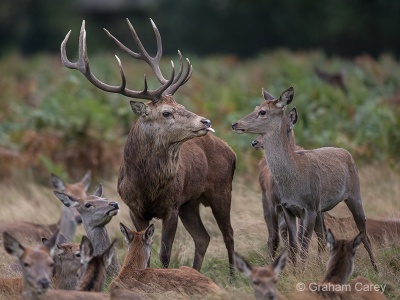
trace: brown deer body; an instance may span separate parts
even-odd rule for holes
[[[60,221],[56,224],[46,225],[22,221],[10,223],[0,224],[0,233],[7,232],[19,240],[32,245],[41,243],[42,237],[49,237],[56,228],[60,227],[60,233],[69,241],[73,241],[76,231],[77,225],[81,223],[81,220],[78,212],[73,208],[62,206]],[[62,192],[65,192],[76,197],[81,197],[86,196],[86,192],[90,184],[91,177],[91,173],[89,170],[79,182],[69,184],[64,182],[54,174],[51,174],[51,181],[54,188]]]
[[[101,183],[94,194],[83,198],[76,198],[68,194],[55,191],[54,194],[66,207],[74,207],[80,213],[87,235],[94,247],[94,255],[100,255],[109,247],[111,242],[106,226],[111,220],[113,216],[118,215],[119,207],[118,203],[109,201],[105,198],[102,197],[103,190]],[[108,276],[113,277],[119,272],[119,263],[116,257],[112,256],[110,265],[107,271]]]
[[[140,294],[146,294],[172,292],[182,294],[188,296],[202,296],[221,293],[222,289],[211,280],[192,268],[183,266],[177,269],[164,269],[146,268],[150,255],[154,230],[154,225],[152,224],[146,229],[140,232],[136,232],[129,229],[124,224],[120,223],[121,230],[128,244],[128,252],[125,258],[123,265],[119,274],[110,285],[110,291],[117,288],[128,289],[134,291]]]
[[[343,200],[351,212],[359,230],[363,233],[363,243],[370,257],[373,268],[377,271],[376,263],[373,255],[371,243],[367,234],[365,224],[366,219],[361,199],[360,186],[358,172],[351,154],[346,150],[339,148],[328,147],[311,150],[292,151],[287,135],[287,124],[285,116],[286,107],[293,99],[295,93],[292,87],[282,93],[279,99],[276,99],[263,89],[263,93],[265,101],[250,114],[232,125],[232,129],[238,133],[262,134],[264,138],[263,144],[268,165],[270,169],[278,188],[280,199],[289,233],[290,253],[292,261],[296,263],[297,243],[296,237],[297,231],[296,217],[302,220],[302,225],[299,229],[298,238],[301,245],[301,254],[303,259],[306,257],[313,228],[317,233],[320,244],[324,241],[322,212],[330,210]]]
[[[229,146],[217,137],[206,134],[212,130],[210,121],[187,110],[173,99],[173,95],[177,89],[188,81],[192,72],[192,67],[187,59],[187,69],[184,75],[182,57],[179,51],[180,67],[176,77],[173,69],[170,79],[165,79],[160,70],[159,65],[162,54],[161,37],[155,24],[151,20],[157,41],[157,54],[153,58],[147,53],[130,22],[128,22],[131,32],[139,49],[138,53],[131,51],[107,31],[107,35],[124,51],[134,58],[143,60],[149,64],[162,86],[155,90],[149,90],[145,78],[145,87],[141,92],[127,89],[124,71],[118,58],[122,82],[120,86],[111,86],[100,81],[90,72],[86,49],[86,34],[83,22],[80,37],[80,50],[78,63],[71,63],[65,55],[69,32],[61,46],[62,62],[66,67],[80,70],[92,84],[100,89],[134,98],[152,100],[147,103],[130,101],[132,110],[139,118],[133,125],[126,142],[118,183],[118,191],[123,201],[128,205],[134,226],[139,231],[147,228],[151,219],[156,217],[163,220],[160,260],[164,266],[168,266],[179,217],[195,242],[194,268],[200,270],[210,238],[200,218],[199,209],[200,203],[211,208],[224,238],[232,273],[233,255],[234,251],[233,232],[230,222],[232,180],[235,168],[236,156]]]

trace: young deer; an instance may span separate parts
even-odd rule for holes
[[[117,288],[128,289],[134,291],[140,294],[174,292],[188,296],[202,296],[221,293],[222,289],[211,280],[192,268],[183,266],[177,269],[164,269],[146,268],[150,255],[152,243],[152,237],[154,233],[154,225],[152,224],[146,229],[140,232],[136,232],[131,230],[120,222],[120,228],[128,245],[128,252],[125,258],[120,272],[110,285],[110,291]]]
[[[276,182],[289,233],[290,255],[294,264],[296,263],[297,243],[296,237],[297,231],[296,217],[301,219],[303,224],[299,229],[298,237],[301,244],[301,253],[303,261],[307,254],[310,240],[314,227],[320,243],[324,241],[322,212],[330,210],[340,202],[344,200],[352,214],[359,231],[363,232],[363,242],[375,270],[377,273],[377,266],[373,255],[371,243],[367,234],[365,224],[366,217],[362,205],[358,172],[351,154],[346,150],[339,148],[328,147],[310,150],[293,151],[287,135],[288,128],[285,114],[286,106],[292,102],[295,90],[291,87],[281,94],[280,98],[276,99],[263,89],[263,94],[265,101],[252,112],[232,125],[232,129],[238,133],[262,134],[264,138],[263,142],[266,158],[273,177]]]
[[[373,300],[386,299],[382,292],[378,291],[376,285],[366,278],[362,277],[358,277],[347,283],[354,270],[354,258],[356,251],[363,239],[364,235],[360,232],[355,238],[348,240],[336,240],[331,230],[329,228],[326,234],[327,246],[329,250],[329,259],[327,263],[326,273],[324,279],[319,283],[310,283],[304,291],[296,291],[291,298],[300,299],[341,299],[345,300],[350,299],[354,300],[361,299],[367,300],[369,299]]]
[[[259,167],[260,172],[259,175],[259,182],[262,193],[262,201],[264,217],[268,230],[268,247],[271,257],[274,258],[276,254],[276,251],[279,245],[279,231],[285,243],[287,240],[287,226],[283,214],[277,210],[281,211],[280,206],[279,192],[268,165],[267,159],[264,157],[260,160]],[[287,117],[288,127],[288,131],[287,133],[289,142],[293,150],[303,150],[300,146],[296,145],[293,128],[297,121],[298,117],[296,108],[293,108],[289,113]],[[263,137],[261,134],[257,139],[252,142],[252,146],[257,150],[264,150],[263,143]]]
[[[140,52],[135,53],[124,45],[106,30],[107,35],[125,52],[132,57],[146,62],[154,72],[161,85],[157,90],[149,90],[145,76],[143,91],[136,91],[127,88],[125,75],[120,61],[117,56],[122,82],[120,86],[112,86],[102,82],[91,73],[87,56],[85,23],[83,20],[79,40],[79,60],[73,64],[66,56],[66,46],[70,33],[68,33],[61,45],[61,60],[65,67],[79,70],[90,82],[100,89],[133,98],[150,100],[150,102],[130,101],[131,108],[138,118],[131,129],[126,142],[118,182],[118,191],[122,199],[130,208],[130,215],[136,230],[140,231],[147,228],[152,218],[163,219],[160,258],[163,266],[168,267],[179,217],[195,243],[195,250],[193,268],[200,270],[210,239],[200,217],[199,208],[200,204],[210,207],[222,233],[227,250],[231,273],[234,271],[233,265],[234,243],[230,217],[232,183],[236,160],[235,154],[227,144],[213,135],[206,135],[212,130],[210,121],[189,111],[175,101],[173,94],[188,81],[192,73],[192,66],[187,59],[187,71],[183,74],[182,56],[179,51],[180,67],[176,77],[173,66],[169,80],[163,77],[159,66],[162,54],[161,36],[153,21],[151,23],[157,39],[157,54],[152,58],[143,46],[131,23],[127,20],[129,28]]]
[[[284,251],[271,265],[263,267],[253,266],[242,257],[239,254],[235,253],[235,264],[239,271],[249,279],[252,283],[254,291],[254,294],[257,299],[266,299],[271,300],[278,299],[285,299],[277,290],[277,285],[278,277],[279,273],[283,270],[286,264],[286,259],[288,255],[288,251]]]
[[[75,207],[80,214],[88,237],[95,248],[94,255],[99,255],[105,251],[110,245],[110,238],[107,230],[105,226],[110,222],[113,216],[117,215],[119,210],[119,206],[117,202],[111,202],[102,197],[103,191],[101,183],[94,194],[83,198],[76,198],[65,193],[54,191],[55,196],[67,207]],[[111,264],[107,271],[107,275],[114,277],[119,271],[120,267],[117,258],[113,255]]]
[[[42,237],[49,237],[56,228],[60,227],[60,233],[69,241],[74,241],[77,225],[81,223],[81,219],[79,214],[76,209],[63,206],[61,213],[61,217],[59,223],[48,225],[37,224],[29,222],[23,222],[23,221],[4,224],[0,224],[0,232],[6,231],[14,237],[21,241],[23,241],[32,245],[41,243]],[[76,197],[82,197],[86,196],[86,192],[90,184],[91,178],[91,173],[89,170],[79,182],[69,184],[64,182],[54,174],[51,174],[51,181],[54,188],[62,192],[67,193]]]

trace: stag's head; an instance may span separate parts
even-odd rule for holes
[[[112,202],[102,197],[103,190],[101,183],[94,194],[86,197],[80,198],[76,198],[72,196],[62,192],[54,191],[55,196],[67,207],[75,207],[80,214],[85,228],[89,228],[100,227],[104,226],[110,222],[113,216],[117,215],[119,210],[119,206],[117,202]]]
[[[271,132],[275,130],[280,127],[282,123],[282,119],[285,115],[286,106],[292,102],[294,95],[294,90],[292,86],[282,93],[280,97],[276,99],[264,89],[262,91],[265,101],[254,109],[253,112],[232,124],[232,129],[237,133],[264,134]]]
[[[288,255],[288,251],[284,251],[271,265],[262,267],[257,266],[253,266],[242,257],[236,253],[234,258],[235,260],[235,264],[239,271],[249,279],[252,283],[256,299],[267,299],[269,300],[278,299],[278,293],[277,288],[278,276],[280,272],[284,269],[286,263],[286,259]]]
[[[179,71],[175,75],[174,64],[171,60],[172,67],[172,71],[169,78],[165,78],[162,73],[159,66],[162,55],[162,46],[160,33],[152,20],[151,23],[156,37],[157,45],[157,52],[154,57],[150,56],[143,46],[135,30],[127,18],[127,22],[134,40],[138,48],[139,52],[134,52],[128,48],[112,35],[108,30],[104,29],[106,33],[117,45],[122,50],[132,57],[146,62],[152,69],[161,85],[158,89],[149,91],[146,76],[144,78],[144,89],[140,91],[126,88],[126,80],[120,59],[116,56],[119,66],[121,78],[121,84],[118,86],[109,85],[99,80],[91,73],[86,48],[86,41],[85,20],[82,24],[79,41],[79,58],[77,62],[73,63],[69,61],[66,55],[66,46],[71,30],[67,35],[61,45],[61,58],[62,62],[66,67],[79,70],[90,82],[100,89],[109,92],[118,93],[131,98],[151,100],[150,102],[144,103],[140,101],[130,101],[131,107],[134,113],[139,116],[139,120],[143,125],[152,124],[144,127],[153,134],[161,134],[164,132],[168,133],[169,143],[176,143],[192,138],[205,135],[210,131],[214,131],[211,127],[210,121],[187,110],[181,105],[176,102],[173,96],[180,86],[184,85],[190,78],[192,73],[192,66],[187,58],[186,60],[187,64],[186,71],[184,72],[182,54],[178,51],[180,63]]]
[[[53,257],[57,240],[59,233],[59,229],[57,229],[49,239],[45,241],[43,245],[38,246],[34,248],[24,246],[16,239],[6,232],[3,233],[4,247],[7,252],[12,255],[17,257],[21,265],[24,282],[24,292],[32,292],[38,294],[44,294],[51,286],[51,275],[53,271],[54,265]]]

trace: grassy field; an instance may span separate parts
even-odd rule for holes
[[[251,184],[244,178],[236,177],[234,184],[232,206],[232,222],[235,234],[235,243],[236,251],[240,253],[252,263],[258,265],[270,263],[266,256],[267,251],[266,246],[267,232],[262,213],[260,191],[257,185]],[[1,202],[0,219],[4,222],[10,222],[18,220],[27,220],[35,222],[50,223],[57,221],[60,209],[60,204],[53,194],[50,188],[38,185],[31,181],[20,180],[12,183],[0,184]],[[362,191],[364,206],[368,217],[395,217],[400,218],[400,204],[398,200],[400,196],[400,175],[389,168],[377,165],[371,165],[360,169]],[[247,279],[240,275],[234,280],[229,279],[226,252],[221,235],[214,219],[209,209],[202,208],[202,217],[205,225],[211,237],[211,242],[201,271],[226,290],[225,298],[240,299],[252,299],[252,289]],[[374,272],[365,249],[361,246],[356,255],[355,271],[353,276],[361,275],[369,278],[376,284],[386,284],[385,295],[390,299],[400,298],[400,288],[397,280],[400,275],[400,241],[389,238],[388,243],[384,245],[373,244],[380,272],[377,276]],[[311,246],[310,254],[305,270],[293,276],[293,267],[289,264],[279,278],[279,290],[286,295],[293,293],[297,282],[315,282],[323,278],[327,253],[320,261],[317,257],[316,241],[314,236]],[[101,180],[104,185],[105,196],[110,200],[117,201],[121,204],[121,211],[107,226],[111,236],[119,238],[118,249],[118,256],[122,263],[126,250],[126,246],[123,241],[122,235],[119,231],[119,221],[132,227],[127,208],[121,201],[116,191],[116,180]],[[180,223],[174,244],[171,265],[176,267],[182,265],[191,265],[194,248],[191,238]],[[154,221],[156,229],[152,255],[152,266],[161,267],[158,259],[161,221]],[[8,276],[15,275],[8,265],[14,260],[8,255],[2,253],[0,260],[0,273]],[[337,215],[342,216],[349,215],[349,210],[341,204],[333,210]],[[355,232],[346,233],[336,232],[337,237],[355,237]],[[255,169],[252,175],[255,181],[258,173]],[[84,233],[82,226],[79,230],[79,235]],[[95,182],[89,190],[94,191]],[[160,299],[166,296],[160,295]]]

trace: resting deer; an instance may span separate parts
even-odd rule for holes
[[[120,223],[120,228],[125,240],[128,244],[128,252],[125,258],[120,272],[110,285],[110,291],[117,288],[128,289],[134,291],[140,294],[174,292],[188,296],[202,296],[221,293],[222,289],[211,280],[192,268],[183,266],[177,269],[166,269],[146,268],[150,255],[152,243],[152,237],[154,233],[154,225],[152,224],[145,230],[138,232],[133,231],[128,228],[124,224]]]
[[[264,217],[268,230],[268,247],[271,257],[274,258],[276,254],[276,251],[279,245],[279,231],[284,240],[287,241],[287,226],[283,214],[278,212],[280,204],[279,193],[269,168],[268,163],[264,156],[259,163],[259,168],[260,172],[259,177],[259,182],[262,193],[262,201]],[[298,117],[296,108],[293,108],[289,113],[287,117],[288,127],[288,131],[287,133],[289,142],[293,150],[299,150],[304,149],[295,144],[295,140],[293,128],[297,121]],[[262,135],[252,142],[253,148],[257,150],[263,150],[263,137]]]
[[[390,240],[399,240],[400,234],[400,219],[392,218],[384,218],[380,219],[368,218],[366,220],[366,229],[372,241],[376,242],[377,244],[381,245]],[[336,217],[326,212],[324,215],[324,220],[327,227],[334,228],[342,232],[352,232],[357,230],[351,217]]]
[[[295,90],[291,87],[282,93],[280,97],[276,99],[263,89],[263,94],[265,101],[252,112],[232,125],[232,129],[238,133],[262,134],[264,137],[263,142],[266,158],[273,177],[276,182],[289,233],[290,255],[292,262],[296,264],[297,243],[296,238],[297,230],[296,217],[302,220],[298,235],[301,246],[301,253],[303,261],[307,254],[310,240],[314,227],[320,243],[324,241],[322,212],[330,210],[344,200],[352,214],[359,231],[363,232],[363,242],[375,271],[377,272],[377,266],[373,255],[371,243],[366,231],[365,216],[361,198],[359,178],[356,166],[350,153],[344,149],[328,147],[311,150],[293,151],[289,141],[287,133],[288,129],[285,114],[286,106],[292,102]]]
[[[362,277],[357,277],[348,283],[348,279],[352,274],[354,270],[354,257],[357,249],[365,236],[360,232],[355,238],[348,240],[336,240],[331,230],[329,228],[326,234],[327,245],[329,250],[329,259],[327,263],[326,273],[324,279],[319,283],[311,283],[305,286],[305,291],[296,291],[291,298],[296,299],[341,299],[345,300],[350,299],[355,300],[359,299],[370,300],[386,299],[382,292],[377,289],[377,285],[374,285],[369,279]]]
[[[279,273],[283,270],[286,264],[286,259],[288,255],[288,251],[284,251],[271,265],[262,267],[253,266],[242,257],[239,254],[235,253],[235,264],[239,271],[248,278],[251,282],[254,290],[254,294],[257,299],[266,299],[270,300],[277,299],[285,299],[277,290],[277,285],[278,277]]]
[[[60,233],[69,241],[74,241],[77,225],[81,223],[80,215],[75,209],[62,206],[60,221],[55,224],[47,225],[37,224],[29,222],[22,222],[24,221],[2,224],[0,226],[0,232],[8,231],[8,233],[22,241],[26,242],[32,245],[40,243],[43,237],[49,237],[56,228],[60,227]],[[51,181],[54,188],[62,192],[65,192],[76,197],[81,197],[86,196],[86,192],[90,184],[91,178],[91,173],[89,170],[79,182],[69,184],[64,182],[54,174],[51,174]]]
[[[110,238],[107,230],[105,226],[110,222],[113,216],[117,215],[119,210],[119,206],[117,202],[112,202],[102,197],[103,191],[101,183],[94,194],[83,198],[76,198],[70,195],[56,191],[54,191],[55,196],[67,207],[75,207],[80,214],[82,219],[82,221],[88,237],[92,243],[95,250],[94,254],[99,255],[105,251],[110,245]],[[120,267],[117,258],[113,255],[111,265],[107,270],[107,274],[112,277],[118,273]]]
[[[133,98],[150,100],[150,102],[130,101],[131,108],[138,117],[130,131],[125,146],[123,159],[118,180],[118,191],[123,201],[128,205],[134,226],[139,231],[146,229],[153,218],[163,219],[160,258],[163,266],[168,267],[179,217],[194,241],[195,249],[193,268],[200,270],[210,239],[200,217],[199,210],[200,203],[210,207],[222,233],[227,250],[231,273],[234,271],[233,265],[234,243],[230,217],[232,183],[236,160],[235,154],[227,144],[213,135],[206,135],[212,130],[210,121],[187,110],[175,101],[173,94],[191,78],[192,67],[188,59],[186,72],[183,74],[182,56],[179,51],[180,67],[176,76],[172,65],[172,73],[169,79],[163,77],[159,65],[162,54],[161,35],[151,19],[157,42],[157,54],[152,58],[145,50],[131,23],[127,20],[130,30],[139,50],[138,54],[130,50],[106,30],[107,35],[125,52],[132,57],[146,62],[154,72],[161,85],[157,90],[149,90],[145,76],[144,87],[142,91],[127,89],[125,75],[118,57],[117,56],[122,82],[120,86],[112,86],[102,82],[91,73],[87,56],[85,22],[82,23],[79,41],[79,58],[77,63],[70,62],[66,55],[66,46],[70,33],[68,33],[61,45],[61,60],[65,67],[79,70],[90,82],[100,89],[108,92],[117,93]]]

